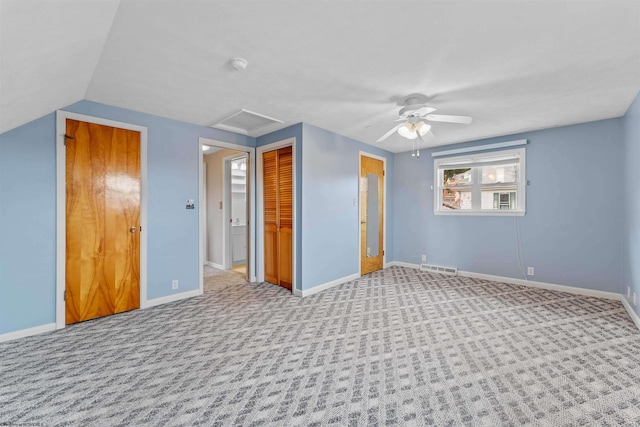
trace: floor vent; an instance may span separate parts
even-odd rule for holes
[[[420,270],[422,271],[426,271],[436,273],[451,275],[457,275],[457,268],[446,267],[427,264],[420,264]]]

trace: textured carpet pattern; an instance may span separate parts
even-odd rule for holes
[[[232,270],[221,270],[208,266],[204,266],[203,288],[205,293],[216,292],[225,289],[230,286],[243,285],[247,284],[244,273]]]
[[[301,300],[276,286],[265,284],[238,284],[191,299],[78,324],[56,332],[0,344],[0,424],[58,425],[251,426],[389,425],[486,426],[629,426],[640,425],[640,336],[619,302],[461,277],[442,276],[394,266]]]

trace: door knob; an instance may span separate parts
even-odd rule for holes
[[[137,231],[137,227],[130,227],[130,230],[129,230],[131,233],[135,233]]]

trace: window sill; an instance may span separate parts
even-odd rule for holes
[[[451,216],[524,216],[527,211],[434,211],[434,215]]]

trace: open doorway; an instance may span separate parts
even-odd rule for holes
[[[213,292],[250,281],[252,277],[252,256],[251,197],[252,191],[250,166],[252,161],[250,149],[244,150],[232,145],[201,139],[202,148],[201,215],[201,247],[203,292]]]

